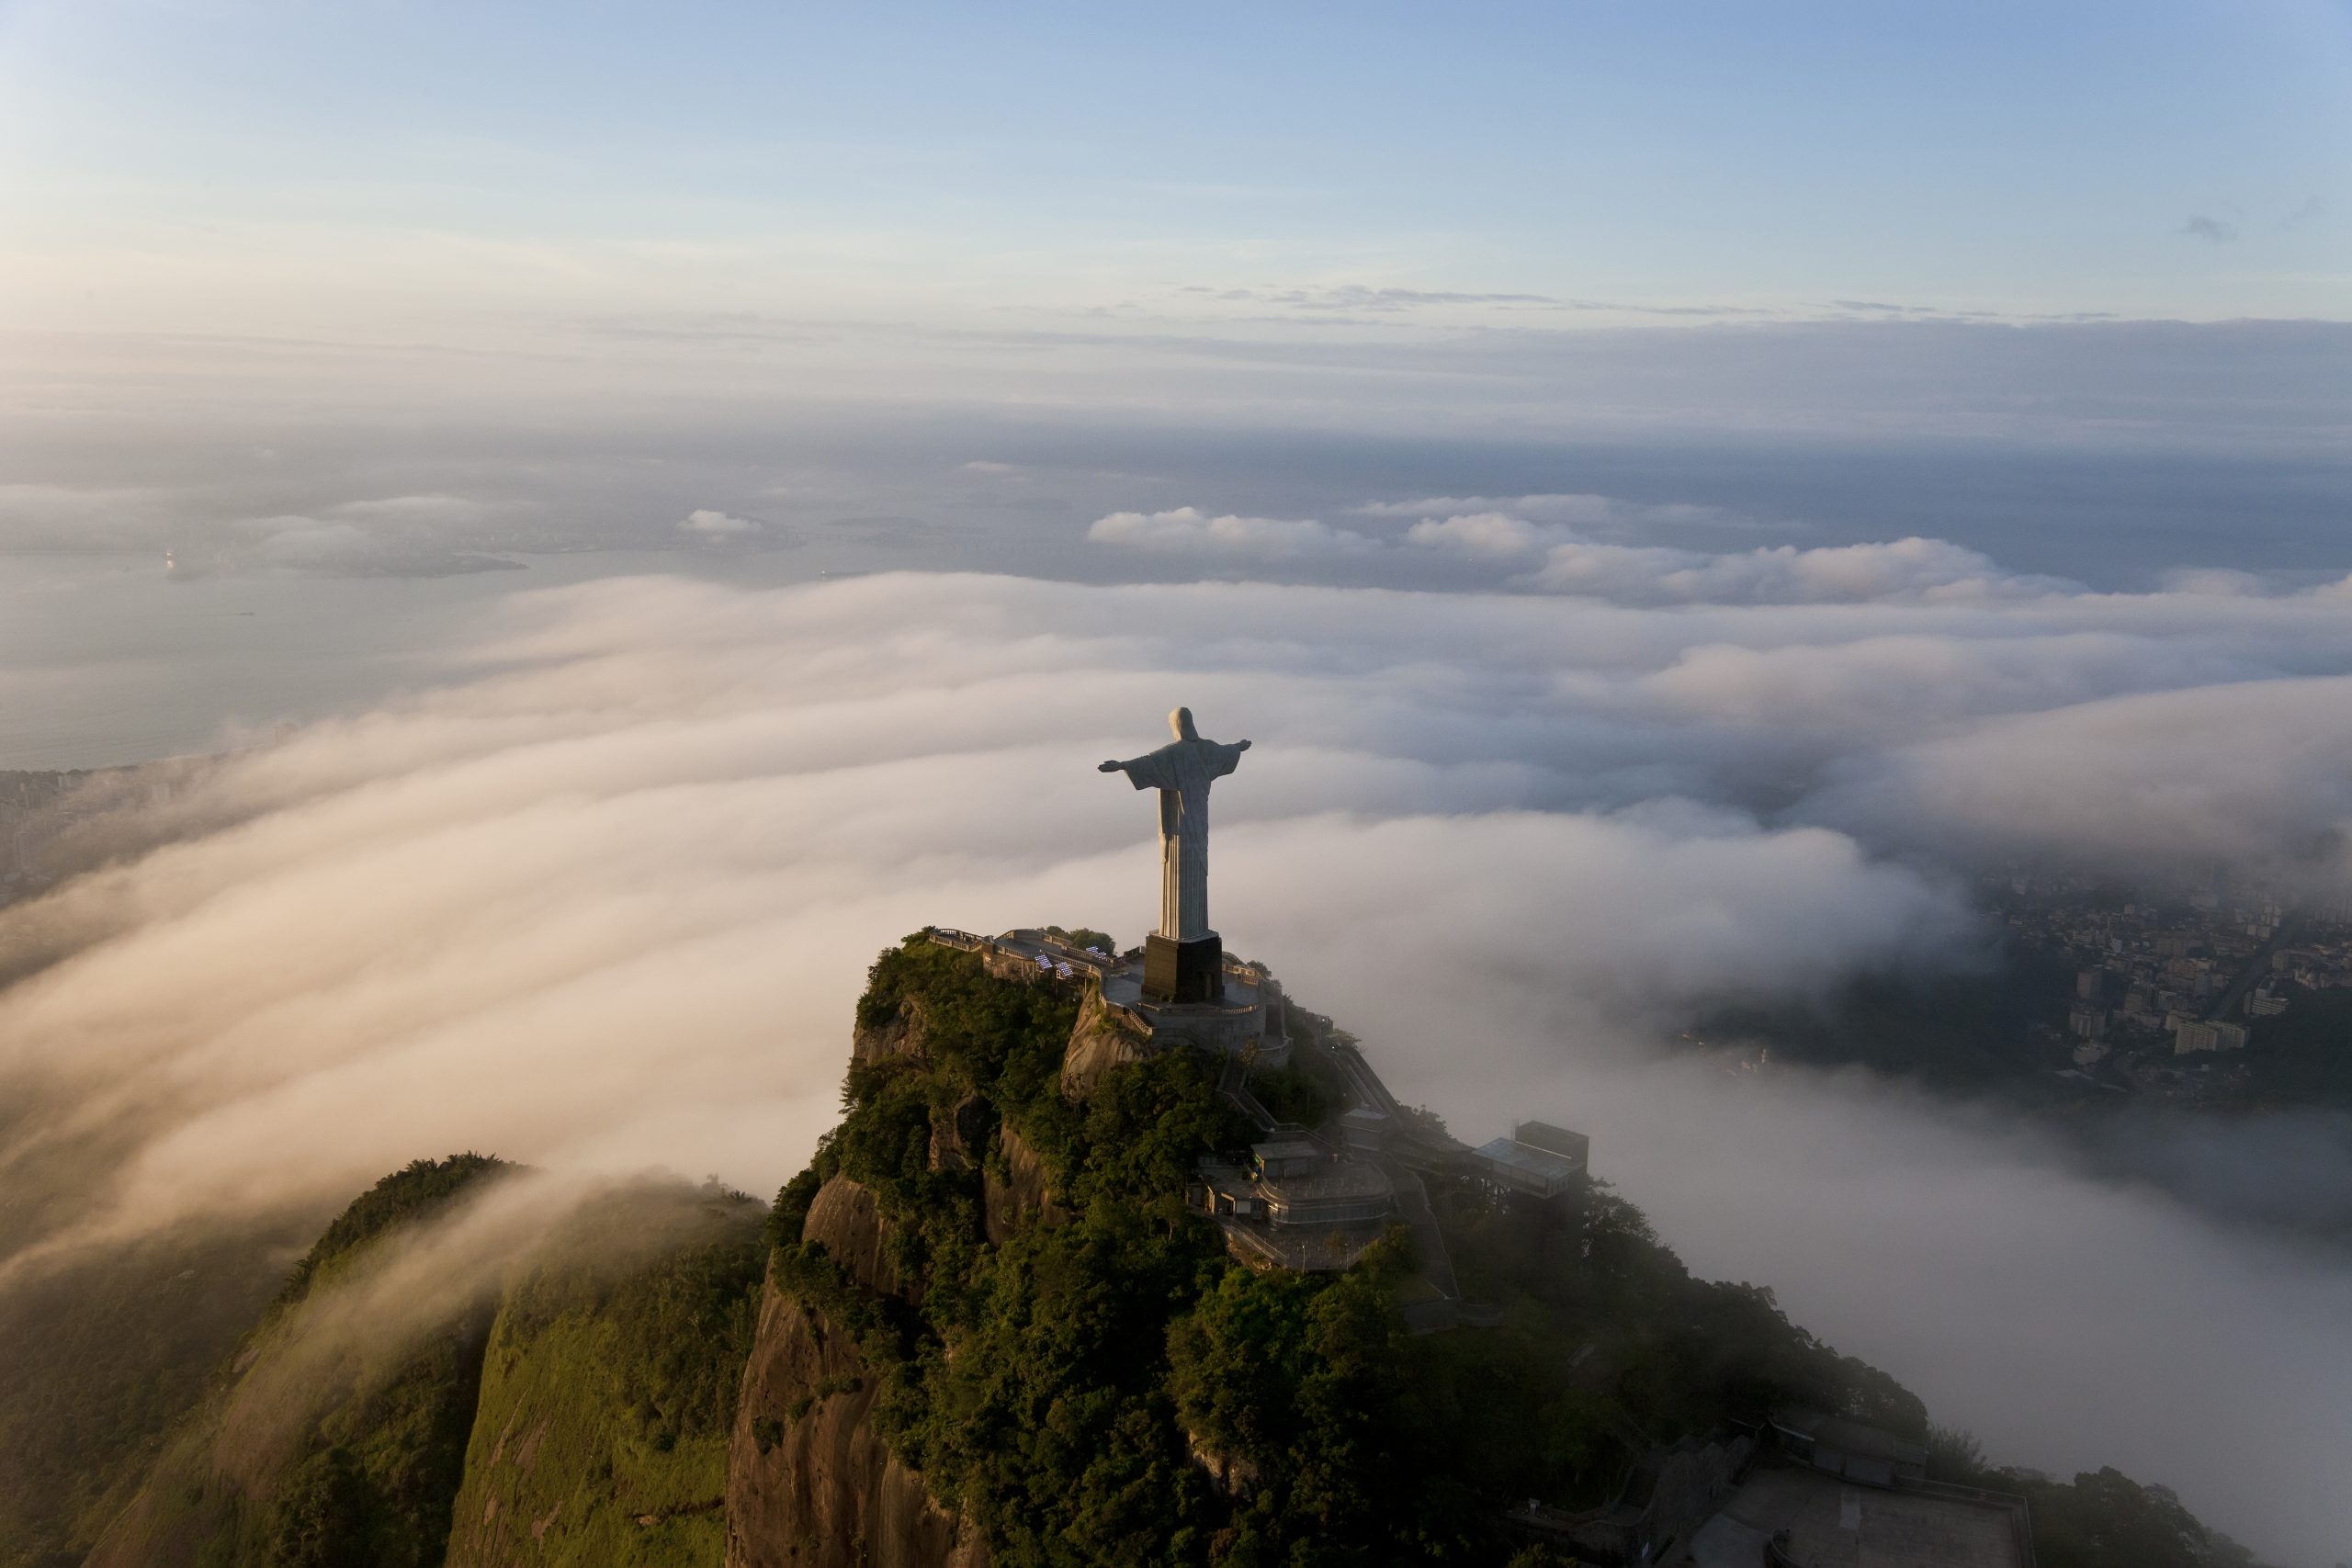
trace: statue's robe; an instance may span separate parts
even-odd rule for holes
[[[1178,941],[1196,941],[1211,935],[1207,902],[1208,809],[1211,781],[1235,772],[1243,747],[1195,738],[1176,740],[1145,756],[1117,764],[1136,789],[1152,788],[1160,791],[1160,840],[1163,866],[1162,903],[1159,935]]]

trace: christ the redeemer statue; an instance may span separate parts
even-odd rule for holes
[[[1099,772],[1126,773],[1136,789],[1153,788],[1159,792],[1162,884],[1159,928],[1147,942],[1146,995],[1163,1001],[1209,1001],[1222,997],[1222,946],[1208,922],[1207,891],[1208,807],[1212,780],[1232,773],[1250,742],[1218,743],[1198,736],[1189,708],[1178,707],[1169,717],[1174,741],[1130,761],[1102,761]]]

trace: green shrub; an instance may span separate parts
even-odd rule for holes
[[[1335,1101],[1329,1090],[1302,1066],[1295,1064],[1284,1067],[1252,1072],[1249,1086],[1252,1094],[1278,1121],[1308,1127],[1319,1126],[1332,1111]]]
[[[363,1560],[372,1500],[368,1485],[351,1452],[338,1446],[311,1456],[296,1470],[272,1512],[266,1561],[270,1568],[340,1568]]]
[[[2213,1563],[2247,1560],[2243,1552],[2211,1538],[2169,1490],[2159,1486],[2143,1486],[2110,1467],[2077,1474],[2070,1484],[2030,1477],[2021,1485],[2031,1510],[2037,1562],[2043,1568],[2210,1568]]]

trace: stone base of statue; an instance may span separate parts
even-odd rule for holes
[[[1192,941],[1180,941],[1154,933],[1147,937],[1142,994],[1147,1000],[1166,1004],[1218,1003],[1224,998],[1224,972],[1221,938],[1214,933]]]

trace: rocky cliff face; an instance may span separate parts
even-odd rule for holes
[[[983,1210],[986,1233],[990,1243],[1002,1244],[1025,1219],[1033,1216],[1045,1224],[1065,1224],[1071,1216],[1068,1208],[1055,1200],[1049,1189],[1043,1161],[1009,1124],[1001,1130],[999,1145],[1008,1174],[1001,1179],[993,1168],[983,1169]]]
[[[930,1496],[921,1477],[894,1458],[872,1427],[871,1412],[877,1392],[870,1369],[854,1343],[816,1311],[771,1282],[764,1295],[731,1443],[727,1483],[727,1568],[987,1568],[986,1544]]]
[[[852,1337],[771,1276],[765,1285],[729,1446],[726,1502],[728,1568],[987,1568],[985,1541],[932,1497],[922,1478],[890,1453],[871,1422],[879,1382]],[[891,1255],[891,1227],[869,1188],[838,1174],[819,1188],[802,1224],[803,1241],[822,1243],[828,1256],[865,1289],[886,1295],[903,1292]],[[936,1168],[944,1143],[960,1157],[971,1118],[950,1112],[933,1127],[933,1158]]]
[[[1072,1032],[1060,1072],[1062,1094],[1073,1101],[1085,1101],[1104,1075],[1121,1064],[1140,1060],[1151,1050],[1150,1035],[1105,1004],[1098,989],[1089,987]]]
[[[901,1055],[922,1060],[924,1056],[925,1021],[919,1001],[906,998],[886,1021],[871,1024],[860,1021],[853,1029],[852,1055],[854,1063],[868,1066]]]
[[[865,1285],[881,1294],[899,1294],[902,1286],[890,1258],[890,1228],[869,1189],[844,1176],[835,1176],[822,1186],[812,1201],[803,1226],[803,1240],[822,1243],[830,1256]]]
[[[929,1156],[932,1169],[961,1172],[969,1169],[978,1161],[997,1122],[997,1113],[983,1097],[972,1093],[946,1111],[934,1113]]]

